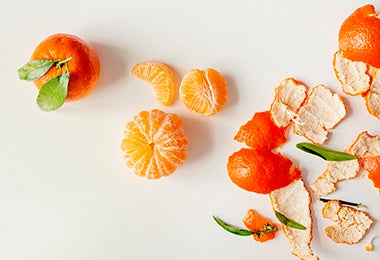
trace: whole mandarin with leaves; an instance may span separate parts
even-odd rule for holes
[[[65,101],[72,101],[80,99],[88,95],[96,85],[100,76],[100,62],[97,54],[92,46],[88,43],[76,36],[68,34],[59,33],[50,36],[43,40],[35,49],[31,57],[31,60],[44,60],[67,61],[67,66],[70,76],[67,95]],[[62,74],[63,67],[52,66],[47,73],[34,81],[34,83],[39,89],[51,79]]]

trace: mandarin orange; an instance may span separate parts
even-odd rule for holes
[[[128,122],[125,127],[123,137],[121,144],[121,149],[128,166],[134,169],[135,174],[139,176],[143,176],[149,179],[157,179],[161,177],[170,175],[186,160],[187,156],[186,149],[188,145],[188,140],[184,131],[181,119],[175,114],[169,114],[157,109],[149,111],[143,111],[137,114],[132,121]]]
[[[152,87],[155,92],[156,99],[159,104],[163,106],[169,106],[173,101],[175,93],[175,81],[174,74],[170,67],[163,63],[159,62],[142,62],[135,65],[131,70],[132,75],[137,78],[142,80],[147,83]]]
[[[197,69],[193,69],[187,73],[181,81],[180,90],[180,99],[187,108],[199,114],[206,116],[213,116],[223,108],[227,101],[228,91],[227,84],[222,74],[214,69],[201,70]]]
[[[368,4],[357,9],[345,20],[341,26],[339,33],[339,47],[342,52],[344,57],[353,61],[361,61],[376,68],[380,68],[380,18],[377,16],[374,5]]]
[[[36,48],[31,56],[31,60],[44,60],[67,61],[68,68],[70,76],[67,95],[65,101],[71,101],[80,99],[88,95],[93,89],[97,83],[100,75],[100,62],[97,54],[92,46],[88,43],[76,36],[62,33],[52,35],[41,42]],[[40,89],[43,85],[53,78],[62,74],[64,69],[53,65],[48,72],[38,79],[34,81],[35,85]]]
[[[277,230],[278,232],[278,226],[265,217],[259,214],[254,210],[253,209],[249,209],[243,219],[243,222],[247,228],[248,228],[254,232],[253,236],[254,240],[260,242],[264,242],[273,239],[276,235]],[[277,229],[273,231],[262,234],[260,234],[256,231],[262,231],[265,229],[265,225],[269,225]]]

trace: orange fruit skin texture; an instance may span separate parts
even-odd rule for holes
[[[75,36],[67,34],[54,34],[42,41],[36,48],[31,56],[31,60],[65,60],[70,57],[73,57],[68,63],[70,78],[68,88],[68,93],[65,101],[72,101],[80,99],[88,95],[93,89],[97,83],[100,75],[100,61],[95,51],[91,45],[79,38]],[[62,74],[65,70],[65,65],[60,69],[54,66],[45,74],[40,78],[34,81],[35,84],[39,90],[45,83],[53,78]]]
[[[223,108],[227,102],[228,90],[227,84],[222,74],[214,69],[201,70],[197,69],[193,69],[187,73],[181,81],[180,90],[180,99],[187,108],[192,111],[205,116],[213,116]]]
[[[376,15],[375,7],[371,3],[355,10],[342,24],[339,33],[339,47],[342,52],[344,57],[353,61],[361,61],[376,68],[380,68],[380,19]]]
[[[373,157],[367,157],[360,159],[360,161],[361,167],[365,169],[368,173],[368,178],[371,179],[374,185],[378,190],[380,193],[380,156],[375,156]]]
[[[271,118],[271,115],[269,111],[255,113],[251,120],[250,120],[245,124],[241,126],[234,138],[234,140],[241,142],[245,142],[245,144],[253,149],[274,149],[279,147],[284,144],[287,140],[285,133],[286,128],[280,128],[276,126]]]
[[[187,156],[186,149],[188,145],[188,140],[184,132],[181,119],[176,114],[169,114],[157,109],[149,111],[142,111],[134,117],[134,119],[126,124],[121,145],[121,149],[124,155],[128,167],[133,168],[136,175],[145,177],[149,179],[158,179],[164,176],[170,175],[186,160]]]
[[[262,194],[267,194],[275,190],[286,186],[300,177],[301,173],[299,169],[293,166],[291,160],[283,156],[279,153],[274,153],[266,148],[261,150],[255,149],[243,148],[229,156],[227,164],[227,168],[229,176],[233,183],[245,190]]]
[[[267,224],[278,228],[278,226],[272,222],[270,220],[259,214],[254,210],[253,209],[249,209],[245,215],[243,219],[243,222],[247,228],[254,232],[257,231],[264,230],[264,225]],[[272,239],[275,238],[277,230],[271,232],[265,233],[262,235],[253,234],[253,239],[256,241],[260,242],[264,242]]]

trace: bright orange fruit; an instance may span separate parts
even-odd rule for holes
[[[365,157],[361,159],[360,158],[361,167],[365,169],[368,173],[368,178],[371,179],[374,185],[378,190],[380,193],[380,156],[374,156],[372,157]]]
[[[159,62],[142,62],[135,65],[131,70],[132,75],[137,78],[142,80],[150,85],[154,89],[156,99],[159,104],[163,106],[168,106],[173,102],[175,93],[175,79],[174,74],[170,67],[163,63]]]
[[[149,111],[143,111],[136,115],[133,120],[127,123],[125,127],[121,147],[125,159],[128,166],[134,169],[135,175],[144,176],[149,179],[157,179],[163,176],[167,176],[171,174],[186,160],[187,156],[186,149],[188,145],[188,140],[184,132],[181,119],[176,114],[169,114],[157,109]]]
[[[243,148],[229,156],[227,164],[227,168],[230,179],[239,187],[248,191],[264,194],[268,194],[274,190],[284,187],[300,177],[301,172],[298,168],[293,166],[291,160],[283,156],[279,153],[274,153],[267,149],[253,149]]]
[[[339,33],[339,47],[342,52],[344,57],[353,61],[361,61],[380,69],[380,18],[377,16],[374,5],[369,4],[355,10],[342,24]]]
[[[271,221],[265,217],[259,214],[254,210],[253,209],[249,209],[243,219],[243,222],[247,228],[254,232],[261,231],[265,230],[264,229],[266,224],[269,224],[270,226],[278,228],[278,226]],[[255,232],[253,235],[254,240],[260,242],[264,242],[273,239],[276,235],[277,230],[274,231],[265,233],[261,235],[256,234]]]
[[[227,84],[223,76],[219,72],[214,69],[208,69],[204,71],[197,69],[193,69],[185,75],[181,82],[180,89],[180,99],[187,108],[199,114],[206,116],[210,116],[214,115],[221,110],[227,101],[228,91]]]
[[[93,89],[97,83],[100,75],[100,64],[99,59],[94,49],[90,44],[75,36],[67,34],[54,34],[45,39],[37,46],[32,55],[31,60],[59,60],[63,61],[72,58],[67,62],[70,76],[68,91],[65,101],[71,101],[80,99],[88,95]],[[34,81],[35,85],[40,89],[46,82],[63,73],[62,68],[57,68],[56,66],[52,66],[48,72],[38,79]]]
[[[251,147],[253,149],[274,149],[279,147],[284,144],[287,140],[285,133],[286,128],[280,128],[276,126],[272,119],[269,110],[264,112],[259,112],[255,113],[251,120],[250,120],[245,124],[241,126],[234,138],[234,140],[241,142],[245,142],[247,146]]]

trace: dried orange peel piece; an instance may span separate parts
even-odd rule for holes
[[[243,222],[247,228],[254,232],[253,237],[254,240],[259,242],[263,242],[274,239],[278,230],[278,229],[271,232],[263,233],[265,234],[261,234],[257,231],[261,231],[265,229],[265,225],[269,225],[268,224],[272,227],[277,228],[277,225],[267,218],[263,216],[258,213],[253,209],[249,209],[245,215],[243,219]]]
[[[306,100],[304,105],[298,110],[298,119],[295,123],[294,133],[305,137],[314,143],[319,144],[323,144],[326,140],[328,135],[328,131],[336,126],[346,115],[346,109],[343,101],[341,97],[334,93],[329,89],[322,85],[315,86]]]
[[[312,219],[310,206],[311,204],[311,198],[303,180],[299,178],[289,185],[271,192],[270,197],[273,209],[276,211],[280,212],[289,218],[301,224],[306,227],[306,230],[302,230],[293,228],[283,225],[282,226],[291,246],[291,252],[296,256],[302,259],[319,259],[313,252],[311,248],[312,232]]]
[[[284,144],[287,140],[285,133],[285,128],[278,127],[273,123],[269,110],[264,112],[259,112],[255,113],[251,120],[250,120],[245,124],[240,127],[237,133],[234,137],[234,140],[241,142],[244,142],[248,146],[253,149],[274,149],[279,147]]]
[[[352,244],[358,243],[362,240],[369,229],[372,225],[373,221],[367,213],[363,211],[350,207],[341,205],[339,202],[340,201],[332,200],[326,203],[322,210],[322,214],[324,218],[327,218],[337,223],[336,225],[326,227],[325,232],[327,236],[337,243]]]
[[[227,164],[227,168],[230,179],[239,187],[248,191],[264,194],[267,194],[274,190],[287,186],[289,184],[295,179],[299,178],[300,172],[298,168],[292,165],[292,162],[287,158],[278,153],[274,153],[269,150],[259,150],[243,148],[229,156]]]
[[[222,74],[214,69],[210,68],[205,70],[194,69],[188,72],[181,81],[180,90],[180,99],[187,108],[192,111],[205,116],[213,116],[223,108],[227,101],[228,91],[227,84]]]
[[[176,114],[168,114],[160,110],[155,109],[150,111],[143,111],[136,115],[133,120],[126,124],[124,131],[121,147],[127,166],[133,168],[136,175],[145,177],[149,179],[157,179],[163,176],[167,176],[171,174],[186,160],[187,156],[186,149],[188,145],[188,140],[184,132],[181,120]]]
[[[299,109],[304,102],[307,96],[307,90],[306,86],[293,78],[287,78],[280,83],[275,89],[275,96],[274,100],[271,105],[270,111],[274,122],[278,127],[286,127],[293,121],[297,120],[297,113]]]
[[[371,78],[368,73],[369,69],[369,66],[363,62],[357,61],[352,61],[347,59],[343,57],[343,53],[341,51],[337,51],[334,55],[333,65],[334,71],[336,75],[342,86],[342,89],[346,94],[354,96],[355,95],[359,95],[365,93],[369,90],[370,86]]]
[[[370,88],[366,96],[365,97],[367,110],[373,115],[379,119],[380,119],[380,69],[373,69],[372,72],[372,80]]]
[[[173,102],[175,93],[175,79],[174,74],[170,67],[163,63],[159,62],[152,62],[142,62],[135,65],[131,70],[132,75],[137,78],[149,84],[153,89],[155,93],[155,97],[158,103],[163,106],[168,106]]]

